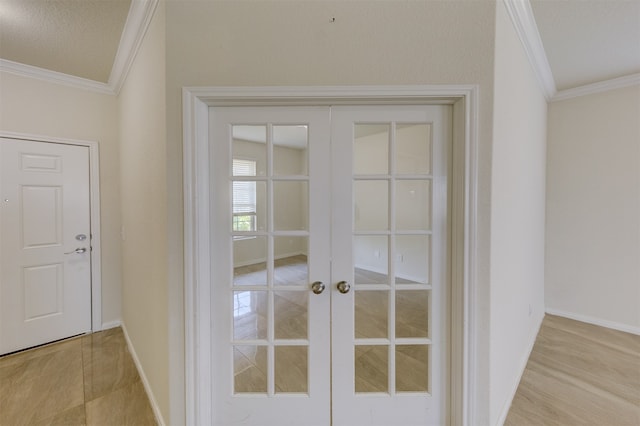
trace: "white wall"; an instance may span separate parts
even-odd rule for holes
[[[31,78],[18,76],[8,73],[0,72],[0,131],[93,141],[98,142],[100,159],[101,234],[102,242],[101,252],[102,274],[102,323],[109,325],[121,320],[121,272],[120,213],[119,154],[115,97]]]
[[[170,421],[170,406],[169,357],[181,348],[170,348],[168,341],[169,325],[167,293],[167,226],[166,131],[164,124],[166,115],[165,76],[164,70],[165,60],[164,3],[160,2],[139,52],[117,100],[120,129],[120,175],[122,198],[122,222],[124,229],[124,239],[122,243],[123,273],[123,322],[150,388],[152,403],[158,408],[165,423]],[[183,398],[183,389],[176,383],[177,398]]]
[[[495,5],[493,1],[424,1],[402,2],[362,1],[306,1],[167,1],[167,113],[169,236],[169,288],[170,316],[176,319],[170,346],[182,347],[184,338],[178,323],[183,304],[182,132],[181,90],[183,86],[351,85],[478,84],[480,88],[479,111],[478,254],[476,323],[489,324],[489,293],[490,218],[493,70]],[[478,396],[478,424],[488,424],[488,389],[489,353],[488,326],[477,330],[477,388],[470,391]],[[172,371],[183,371],[183,365],[172,363]]]
[[[549,110],[547,189],[547,240],[545,300],[548,311],[590,322],[633,332],[640,333],[640,85],[552,103]]]
[[[490,421],[491,425],[500,424],[505,418],[544,314],[544,243],[545,221],[545,164],[547,104],[503,4],[500,0],[497,5],[495,60],[493,161],[492,165],[491,306]]]

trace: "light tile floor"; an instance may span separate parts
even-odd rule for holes
[[[155,419],[148,399],[120,328],[74,338],[14,354],[0,357],[0,426],[37,425],[98,425],[102,426],[155,425]]]

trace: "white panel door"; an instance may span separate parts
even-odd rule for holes
[[[90,331],[91,324],[90,203],[89,180],[89,151],[88,147],[1,138],[0,143],[0,334],[0,354],[7,353]]]
[[[448,106],[364,107],[310,107],[210,108],[210,134],[212,245],[213,412],[215,425],[305,426],[442,425],[448,422],[448,241],[448,173],[451,120]]]
[[[332,378],[333,426],[448,425],[447,397],[449,380],[448,297],[448,172],[451,122],[450,108],[442,106],[370,107],[332,107],[332,169],[333,173],[332,268]]]

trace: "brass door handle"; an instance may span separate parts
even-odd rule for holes
[[[311,289],[314,294],[320,294],[324,291],[325,287],[325,285],[320,281],[316,281],[311,285]]]
[[[345,281],[341,281],[337,283],[337,288],[340,293],[345,294],[349,292],[351,287],[350,284]]]

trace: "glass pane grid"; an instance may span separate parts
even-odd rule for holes
[[[233,170],[230,180],[233,191],[231,237],[233,242],[234,276],[232,285],[233,311],[232,350],[233,354],[234,394],[244,396],[259,394],[271,397],[284,394],[301,395],[308,393],[308,250],[310,234],[308,228],[308,129],[306,125],[275,125],[269,123],[253,126],[234,126],[234,138],[232,149],[234,159]]]
[[[354,281],[355,285],[354,308],[355,393],[360,394],[381,393],[391,395],[428,394],[430,383],[430,297],[430,250],[432,191],[430,125],[422,123],[391,123],[386,154],[382,154],[382,136],[378,142],[377,155],[388,158],[388,167],[366,168],[362,161],[354,160]],[[387,220],[370,221],[374,226],[362,226],[362,208],[377,208],[377,214],[386,212]],[[360,194],[377,194],[377,207]],[[419,134],[423,139],[411,140],[410,134]],[[416,152],[422,152],[422,157],[415,161]],[[354,144],[354,156],[358,155],[358,148]]]

